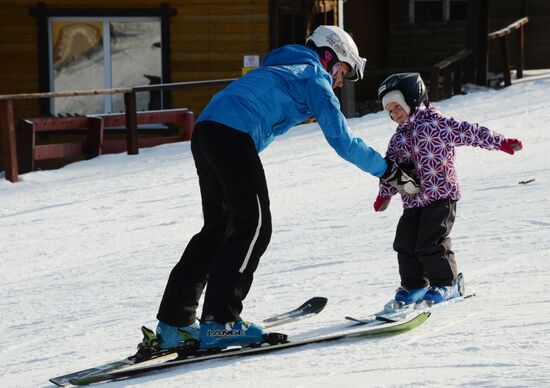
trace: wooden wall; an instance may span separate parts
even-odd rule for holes
[[[241,75],[243,58],[245,54],[265,55],[269,48],[269,0],[174,0],[168,2],[169,6],[177,10],[177,15],[171,18],[171,81],[176,82],[237,77]],[[37,35],[36,19],[29,15],[30,8],[36,5],[36,0],[0,0],[0,59],[0,94],[38,92]],[[48,0],[44,2],[49,8],[67,7],[100,8],[158,7],[162,1],[140,0],[114,2],[110,0],[82,0],[77,2],[64,0]],[[218,87],[207,90],[175,91],[172,95],[172,107],[188,107],[198,113]],[[38,111],[37,101],[16,102],[16,112],[21,115],[36,115]]]
[[[439,23],[409,24],[408,19],[408,0],[388,0],[389,24],[389,33],[386,51],[388,67],[400,67],[404,64],[413,66],[418,65],[430,65],[465,47],[466,22],[459,21]],[[546,68],[550,67],[550,25],[550,0],[499,0],[489,2],[489,32],[500,29],[525,16],[529,17],[530,21],[526,28],[525,41],[525,68]],[[500,71],[501,62],[499,42],[495,40],[489,44],[489,68],[493,71]],[[517,45],[517,33],[510,41],[510,51],[514,52]],[[515,58],[512,58],[512,66],[515,66]]]
[[[263,57],[269,50],[269,0],[180,0],[170,2],[170,5],[178,10],[178,14],[172,19],[171,30],[171,64],[172,82],[229,78],[241,76],[244,54],[256,54]],[[218,88],[197,89],[192,91],[174,91],[172,95],[172,106],[177,107],[183,106],[191,108],[197,115]]]
[[[247,54],[255,54],[263,57],[269,50],[269,0],[173,0],[167,2],[170,7],[177,10],[177,15],[171,18],[171,82],[177,82],[239,77],[242,72],[243,56]],[[37,0],[0,0],[0,94],[13,94],[39,92],[38,73],[37,27],[36,18],[31,16],[29,10],[37,4]],[[79,0],[78,2],[66,0],[45,0],[45,5],[49,8],[126,8],[133,7],[158,8],[163,0],[139,0],[123,1],[101,0]],[[205,88],[173,91],[171,105],[175,108],[187,107],[194,111],[197,116],[209,100],[221,87]],[[16,118],[37,116],[39,112],[38,100],[15,101]]]
[[[490,31],[494,31],[500,29],[517,20],[525,16],[529,16],[529,22],[526,27],[525,34],[525,66],[527,69],[550,68],[550,1],[546,0],[499,0],[490,2],[489,9],[490,20],[489,27]],[[517,34],[514,34],[510,42],[511,53],[515,52]],[[491,53],[490,62],[499,62],[498,51],[497,54]],[[491,43],[490,48],[497,52],[498,42],[496,41]],[[515,63],[515,58],[511,57],[512,65]]]
[[[408,19],[409,5],[409,0],[394,0],[388,2],[389,22],[389,33],[386,51],[386,66],[392,68],[414,67],[421,66],[430,66],[464,48],[466,40],[465,34],[466,28],[466,21],[443,22],[415,24],[410,24]]]
[[[377,98],[377,90],[380,83],[384,80],[387,75],[374,72],[373,69],[386,68],[386,43],[388,39],[388,22],[389,18],[386,1],[372,1],[350,0],[344,3],[344,23],[345,29],[351,33],[358,47],[361,56],[367,59],[365,75],[363,79],[354,84],[356,100],[360,101],[373,100]]]
[[[531,0],[526,2],[526,14],[530,20],[526,30],[526,45],[525,49],[526,55],[526,68],[550,68],[550,1],[546,0]]]
[[[24,1],[16,1],[0,0],[0,94],[12,94],[38,91],[37,36],[36,20],[29,15],[29,6],[36,2]],[[38,111],[38,100],[15,102],[15,109],[22,114],[30,114]]]

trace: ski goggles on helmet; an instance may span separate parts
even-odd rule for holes
[[[347,64],[350,65],[350,71],[344,75],[345,78],[351,81],[355,82],[363,78],[365,66],[367,61],[366,58],[364,58],[353,55],[354,64]]]

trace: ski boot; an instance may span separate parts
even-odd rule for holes
[[[166,355],[171,353],[176,350],[173,348],[167,348],[165,349],[161,348],[161,340],[154,331],[144,326],[143,325],[141,329],[143,336],[142,342],[138,344],[138,349],[136,353],[132,358],[138,363]]]
[[[231,346],[246,347],[259,347],[265,344],[272,345],[287,342],[287,335],[278,333],[272,333],[266,332],[264,328],[255,324],[241,320],[232,322],[223,323],[219,323],[213,320],[206,320],[201,323],[200,328],[200,336],[198,340],[194,339],[185,341],[177,347],[179,358],[186,358],[190,356],[200,356],[217,353]]]
[[[410,305],[422,300],[423,297],[428,289],[428,287],[418,288],[408,288],[401,286],[396,290],[395,298],[384,305],[384,312],[394,312],[403,309],[406,305]]]
[[[161,321],[159,321],[156,331],[156,336],[159,342],[160,349],[174,349],[181,342],[188,340],[199,339],[200,327],[199,321],[196,320],[188,326],[180,327],[175,327]]]
[[[464,285],[464,281],[462,273],[460,273],[457,278],[457,284],[449,286],[434,286],[430,287],[421,300],[429,307],[436,304],[464,295],[465,289]]]

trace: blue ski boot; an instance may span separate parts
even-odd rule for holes
[[[427,291],[422,299],[430,305],[436,304],[464,295],[465,289],[464,285],[464,281],[462,273],[460,273],[457,278],[457,284],[450,286],[433,286]]]
[[[417,288],[408,288],[401,286],[396,290],[395,298],[384,305],[384,311],[389,312],[397,311],[407,305],[413,304],[421,300],[427,291],[429,287]]]
[[[230,346],[251,347],[261,346],[263,343],[272,344],[286,342],[287,336],[283,334],[273,333],[269,333],[262,327],[252,323],[241,320],[232,322],[223,323],[219,323],[213,320],[207,320],[201,323],[199,348],[200,350],[213,349],[221,350]]]
[[[198,320],[196,320],[188,326],[180,327],[175,327],[161,321],[159,321],[156,331],[156,335],[160,344],[160,349],[164,349],[175,348],[178,343],[188,340],[198,340],[200,332],[200,325]]]

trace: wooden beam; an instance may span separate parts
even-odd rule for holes
[[[501,48],[502,60],[502,68],[505,86],[511,86],[510,61],[508,49],[508,41],[507,39],[508,35],[504,35],[499,38]]]
[[[136,96],[135,92],[124,93],[125,109],[126,124],[127,146],[127,151],[128,155],[136,155],[139,153],[138,146],[137,121],[137,113]]]
[[[491,39],[501,38],[502,37],[508,35],[517,29],[521,29],[524,25],[528,23],[529,19],[528,17],[524,17],[524,18],[519,19],[506,27],[488,34],[488,38]]]
[[[18,181],[18,168],[16,146],[16,137],[14,123],[13,100],[0,100],[0,130],[2,138],[2,146],[4,169],[6,179],[14,183]]]
[[[479,8],[478,31],[478,39],[477,54],[476,56],[477,60],[476,83],[480,85],[486,86],[488,81],[488,45],[489,21],[488,10],[489,6],[488,4],[489,0],[479,0]]]
[[[34,160],[43,160],[50,159],[63,158],[78,157],[86,154],[86,143],[80,142],[73,142],[69,143],[53,144],[39,145],[35,145],[33,150],[34,154]]]
[[[523,25],[519,30],[518,42],[517,61],[517,73],[516,78],[518,79],[523,78],[524,60],[525,50],[524,39],[525,41],[524,31],[525,29]]]

